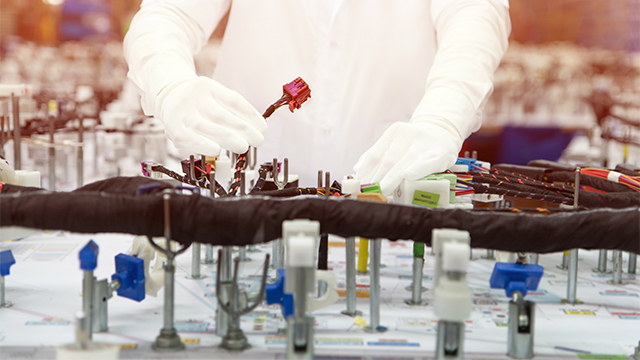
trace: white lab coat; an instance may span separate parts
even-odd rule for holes
[[[260,163],[275,158],[289,157],[291,172],[301,175],[301,186],[315,186],[317,170],[331,171],[334,180],[351,174],[353,165],[392,123],[427,115],[443,116],[453,124],[464,139],[481,126],[481,110],[492,90],[493,73],[506,49],[510,25],[507,10],[508,0],[245,0],[234,0],[216,69],[212,78],[244,96],[260,113],[282,95],[282,85],[300,76],[311,86],[311,99],[293,114],[283,107],[269,119],[264,145],[258,149]],[[193,71],[189,59],[207,40],[228,8],[230,0],[145,0],[125,40],[125,54],[130,66],[129,76],[141,91],[144,112],[152,115],[155,96],[172,80]],[[149,31],[164,33],[161,47],[173,41],[179,54],[172,61],[166,51],[156,50],[148,41]],[[486,25],[464,29],[470,12],[478,13]],[[472,40],[472,48],[468,52],[458,46],[471,31],[483,35]],[[438,42],[449,43],[449,51],[442,51],[437,59]],[[166,35],[167,31],[183,31],[175,38]],[[159,60],[149,55],[163,55],[165,60]]]

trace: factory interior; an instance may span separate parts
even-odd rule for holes
[[[435,359],[439,360],[556,359],[640,359],[640,281],[637,263],[640,252],[640,0],[325,0],[0,0],[0,359]]]

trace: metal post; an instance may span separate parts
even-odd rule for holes
[[[21,131],[20,126],[19,103],[19,97],[15,96],[12,93],[11,98],[12,107],[13,125],[13,132],[14,154],[14,170],[21,170]]]
[[[218,263],[219,269],[219,281],[224,282],[228,282],[232,281],[231,266],[232,248],[228,246],[223,246],[219,253]],[[228,331],[229,315],[223,310],[221,306],[218,306],[216,313],[216,334],[222,337],[226,336]],[[230,301],[230,294],[225,292],[217,295],[220,298],[224,301]],[[227,287],[221,287],[222,291],[228,290]]]
[[[82,349],[86,349],[87,345],[90,340],[91,331],[87,328],[86,313],[82,311],[78,311],[75,316],[75,336],[76,342]]]
[[[5,278],[4,276],[0,276],[0,308],[4,308],[9,307],[12,305],[11,303],[6,301],[5,294]]]
[[[77,187],[79,188],[83,186],[83,174],[84,170],[83,165],[83,146],[84,148],[83,141],[84,132],[83,123],[83,118],[81,115],[78,120],[79,124],[78,131],[78,139],[79,145],[77,148]]]
[[[210,244],[206,244],[205,247],[205,258],[204,263],[207,264],[212,264],[214,263],[213,256],[213,246]],[[215,197],[215,182],[216,184],[215,176],[215,172],[212,171],[209,175],[209,179],[210,185],[209,194],[210,198],[214,199]],[[202,157],[203,163],[206,160],[204,154]]]
[[[380,273],[381,251],[381,239],[372,239],[370,242],[371,263],[370,264],[370,324],[364,330],[368,332],[383,332],[387,330],[387,328],[380,325]]]
[[[578,259],[578,249],[573,249],[569,251],[569,266],[567,288],[567,303],[575,304],[579,302],[576,300],[577,281]]]
[[[637,259],[637,255],[631,252],[629,252],[628,269],[628,273],[630,274],[634,274],[636,273]]]
[[[5,146],[5,127],[6,117],[4,116],[0,116],[0,156],[5,157],[4,144]]]
[[[531,359],[534,355],[533,351],[534,347],[534,334],[535,306],[533,302],[524,300],[521,291],[515,291],[512,295],[512,299],[509,303],[508,343],[508,356],[517,359]]]
[[[618,250],[613,250],[613,279],[607,282],[610,284],[619,285],[623,285],[627,282],[622,281],[622,265],[623,260],[622,255],[622,251]]]
[[[598,263],[598,267],[593,269],[593,272],[602,273],[607,273],[607,250],[602,248],[599,252]]]
[[[438,360],[464,360],[464,352],[463,348],[464,342],[464,322],[460,322],[439,320],[437,326],[436,350],[435,359]]]
[[[413,260],[413,281],[411,290],[412,294],[412,299],[405,301],[405,302],[411,305],[426,305],[426,301],[422,300],[421,296],[422,292],[423,271],[424,263],[424,258],[414,257]]]
[[[191,247],[192,247],[192,256],[191,271],[191,275],[187,276],[187,278],[194,279],[201,279],[207,276],[201,274],[201,244],[194,242]]]
[[[164,236],[166,240],[165,249],[167,257],[167,262],[164,269],[165,273],[164,282],[165,289],[164,296],[163,327],[152,346],[152,349],[159,351],[174,351],[183,350],[185,346],[180,339],[174,326],[174,291],[175,269],[174,261],[175,255],[171,249],[170,194],[163,194],[164,220]]]
[[[238,253],[239,261],[242,262],[247,262],[252,260],[247,256],[247,247],[245,246],[241,246],[239,247],[238,248]]]
[[[94,286],[96,278],[94,276],[92,271],[83,271],[83,311],[85,314],[85,326],[87,330],[87,337],[90,341],[92,338],[93,325],[92,322],[92,317],[94,305],[93,301],[94,295]]]
[[[530,255],[529,253],[529,263],[532,264],[538,264],[539,262],[539,254],[535,253],[531,253]]]
[[[564,252],[563,251],[563,255],[561,264],[556,266],[556,268],[563,270],[567,270],[568,268],[569,259],[568,255]]]
[[[48,151],[49,155],[48,159],[49,171],[49,190],[55,191],[56,187],[55,159],[55,147],[54,143],[55,125],[55,118],[53,115],[49,115],[49,136],[50,142]],[[89,317],[91,315],[86,315]]]
[[[350,237],[345,240],[345,251],[346,259],[345,263],[346,269],[346,297],[347,309],[341,312],[342,314],[350,316],[357,316],[362,314],[362,312],[356,309],[356,271],[355,248],[355,237]]]
[[[195,185],[196,184],[195,167],[195,157],[194,155],[190,155],[189,158],[189,169],[190,183],[191,185]]]

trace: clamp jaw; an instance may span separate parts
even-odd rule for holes
[[[108,330],[108,310],[107,301],[112,297],[115,290],[118,296],[124,297],[139,302],[145,299],[145,271],[143,259],[124,254],[118,254],[115,258],[116,273],[112,275],[111,282],[106,279],[98,280],[92,275],[97,265],[99,246],[91,239],[79,253],[80,265],[85,274],[83,285],[83,309],[85,316],[86,328],[89,332],[89,341],[93,332],[104,332]]]
[[[445,359],[460,360],[464,358],[463,348],[464,340],[464,321],[469,318],[471,313],[472,295],[466,280],[466,275],[469,259],[470,245],[469,232],[450,229],[434,229],[432,235],[433,248],[436,255],[436,270],[434,298],[434,312],[439,319],[437,333],[436,354],[435,358],[439,360]]]
[[[528,291],[537,289],[541,278],[543,274],[543,267],[537,264],[507,263],[496,262],[490,280],[491,288],[505,290],[507,297],[511,298],[509,305],[508,342],[508,356],[518,359],[529,359],[533,358],[535,314],[535,304],[524,299]]]

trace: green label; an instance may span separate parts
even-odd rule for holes
[[[415,205],[433,208],[437,208],[438,203],[440,195],[419,190],[416,190],[413,195],[412,204]]]
[[[618,359],[622,360],[626,360],[627,358],[626,356],[622,355],[617,355],[597,354],[587,354],[581,353],[577,356],[581,359],[601,359],[610,360],[608,359],[614,360]]]

